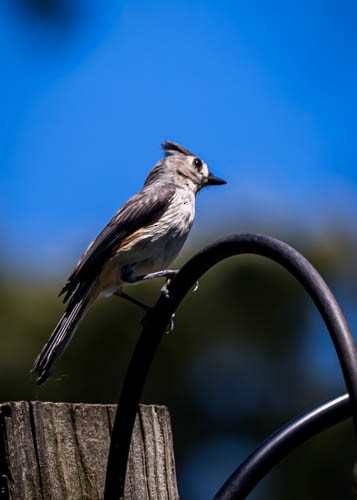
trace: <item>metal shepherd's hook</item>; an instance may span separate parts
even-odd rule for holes
[[[117,500],[123,496],[127,462],[132,432],[139,402],[151,363],[162,336],[173,314],[192,286],[211,268],[219,262],[234,255],[247,254],[261,255],[278,263],[290,272],[302,285],[315,303],[327,327],[334,345],[341,367],[349,395],[349,407],[353,417],[355,430],[357,435],[357,350],[354,340],[340,308],[332,293],[320,275],[308,260],[293,248],[285,243],[272,237],[258,234],[231,235],[216,242],[199,252],[185,264],[169,285],[169,297],[161,295],[154,307],[144,318],[144,326],[130,362],[124,382],[116,414],[112,435],[108,461],[104,500]],[[228,480],[229,496],[223,498],[245,498],[239,492],[239,487]],[[317,419],[322,418],[329,409],[328,405],[318,413]],[[342,404],[345,412],[347,402],[337,402],[337,406]],[[302,422],[298,420],[297,426],[289,428],[294,432]],[[308,421],[316,423],[316,419]],[[313,427],[309,426],[310,434]],[[310,416],[315,414],[313,409]]]

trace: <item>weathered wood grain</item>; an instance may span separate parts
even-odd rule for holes
[[[111,431],[115,414],[115,405],[99,405],[33,402],[12,402],[0,404],[0,500],[101,500],[103,496],[106,467]],[[178,499],[170,420],[167,407],[141,405],[135,424],[129,459],[124,498],[128,500],[174,500]]]

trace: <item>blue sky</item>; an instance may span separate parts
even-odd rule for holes
[[[357,107],[357,3],[350,1],[232,2],[194,1],[166,2],[64,1],[47,0],[49,5],[62,5],[62,10],[35,13],[25,8],[30,2],[12,0],[0,5],[1,116],[0,218],[6,237],[0,243],[8,262],[46,273],[69,267],[122,203],[140,188],[147,173],[161,155],[160,144],[164,139],[176,140],[203,157],[216,174],[227,179],[227,186],[208,190],[199,195],[195,235],[209,227],[208,242],[225,233],[219,221],[230,219],[237,232],[252,229],[266,232],[274,223],[295,229],[309,236],[326,231],[335,223],[354,232],[357,210],[357,142],[355,138]]]

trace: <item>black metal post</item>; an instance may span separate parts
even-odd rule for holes
[[[355,428],[357,434],[357,349],[346,321],[333,295],[315,268],[297,251],[285,243],[269,236],[255,234],[231,235],[218,241],[198,253],[184,265],[169,286],[170,298],[161,295],[154,308],[144,316],[144,327],[130,362],[121,393],[114,424],[109,454],[104,500],[117,500],[123,496],[127,461],[132,431],[139,402],[148,372],[160,340],[171,317],[188,291],[202,275],[219,262],[234,255],[245,254],[254,254],[264,256],[278,263],[295,276],[309,294],[318,308],[330,334],[338,356],[348,391]]]
[[[244,500],[251,492],[261,479],[283,458],[289,453],[312,437],[326,429],[341,422],[351,416],[351,411],[348,393],[343,395],[329,400],[294,418],[271,435],[248,457],[239,466],[226,481],[214,497],[214,500]]]

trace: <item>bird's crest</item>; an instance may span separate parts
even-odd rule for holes
[[[170,156],[179,153],[177,154],[182,154],[186,156],[195,156],[194,154],[187,149],[180,145],[174,142],[169,141],[165,141],[162,143],[162,147],[165,152],[166,156]]]

